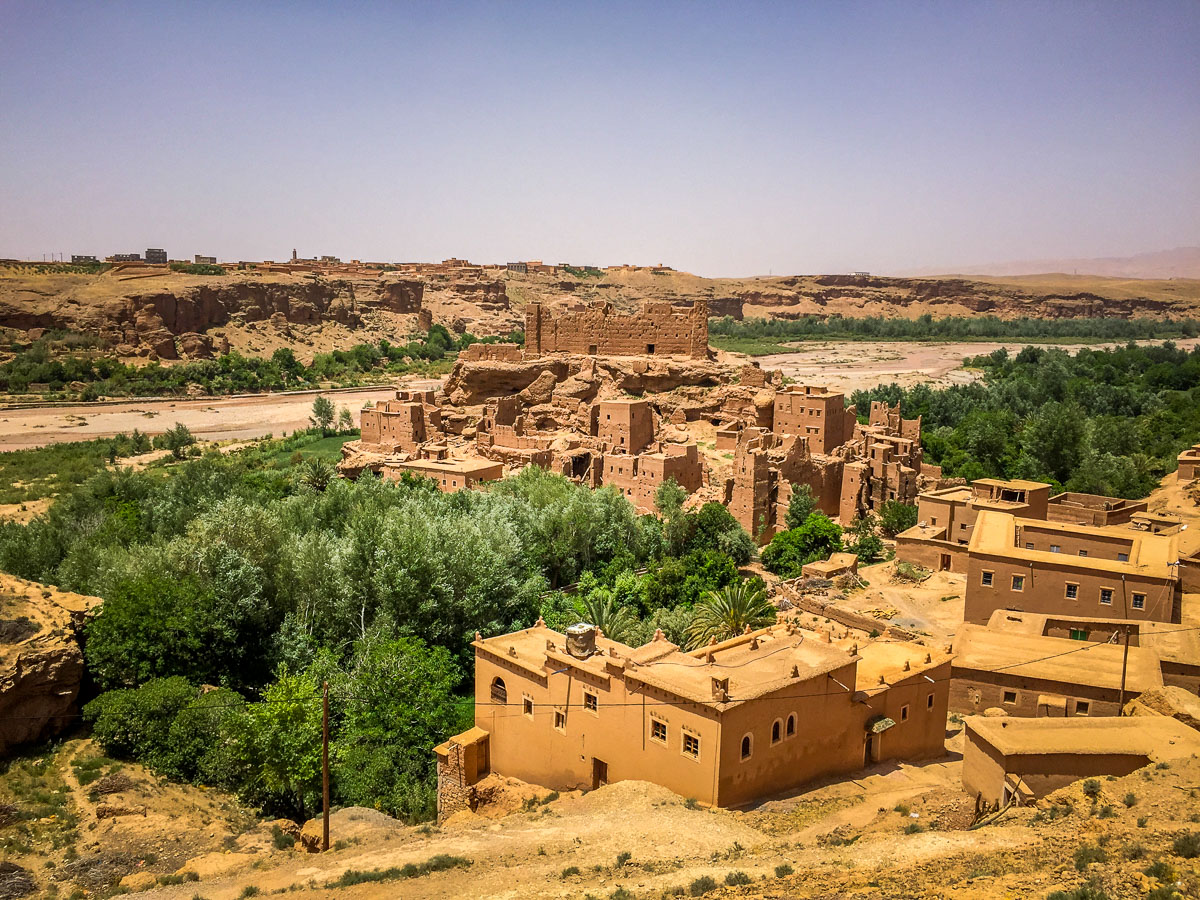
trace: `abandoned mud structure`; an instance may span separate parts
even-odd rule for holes
[[[664,785],[677,793],[717,807],[741,805],[826,776],[857,771],[882,760],[932,757],[942,754],[948,693],[949,654],[899,640],[859,643],[849,636],[837,641],[786,622],[686,652],[657,633],[649,643],[636,649],[606,638],[590,625],[573,626],[565,635],[539,624],[523,631],[475,641],[475,727],[438,748],[439,784],[446,787],[438,812],[444,816],[471,804],[470,781],[491,771],[561,790],[597,788],[612,781],[638,779]]]
[[[589,306],[576,305],[553,315],[539,303],[528,304],[525,321],[526,353],[530,358],[553,353],[567,353],[609,356],[674,355],[702,358],[709,356],[708,335],[708,304],[704,301],[695,301],[683,306],[660,302],[645,304],[640,313],[633,315],[618,314],[609,303],[601,301]]]

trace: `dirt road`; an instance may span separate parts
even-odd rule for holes
[[[854,342],[832,341],[828,342],[799,343],[789,352],[757,357],[756,360],[763,369],[779,369],[799,383],[825,385],[836,391],[850,392],[892,382],[908,387],[924,382],[942,386],[965,383],[975,380],[977,374],[962,368],[963,358],[987,354],[1003,347],[1013,354],[1032,342]],[[1033,344],[1033,346],[1062,349],[1073,353],[1082,348],[1101,349],[1116,347],[1121,344]],[[1191,349],[1200,345],[1200,339],[1184,339],[1175,342],[1180,348]],[[1144,341],[1140,344],[1158,344],[1162,341]]]
[[[139,430],[152,435],[164,432],[178,422],[187,426],[197,437],[210,440],[255,438],[270,433],[277,436],[307,427],[315,392],[295,392],[221,398],[162,400],[156,399],[0,410],[0,451],[31,448],[59,442],[91,439]],[[356,415],[365,402],[394,398],[394,388],[377,387],[324,393],[338,407],[346,406]],[[416,388],[438,386],[439,380],[424,379],[407,385]]]

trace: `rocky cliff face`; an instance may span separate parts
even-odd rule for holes
[[[0,573],[0,758],[14,745],[44,740],[61,732],[74,722],[84,663],[79,636],[84,622],[101,601],[97,598],[62,591]]]

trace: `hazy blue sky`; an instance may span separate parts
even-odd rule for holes
[[[664,263],[708,275],[903,269],[1046,257],[1120,255],[1200,243],[1200,0],[1176,2],[590,3],[29,3],[0,0],[0,256],[117,252],[164,246],[173,257],[284,258],[292,251],[379,260],[543,258],[547,261]]]

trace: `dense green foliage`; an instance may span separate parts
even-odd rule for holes
[[[761,556],[764,567],[769,571],[783,578],[793,578],[800,575],[802,566],[810,562],[827,559],[831,554],[841,550],[842,529],[827,516],[819,512],[812,512],[801,525],[777,533],[763,550]]]
[[[182,262],[173,262],[169,264],[170,271],[194,275],[217,276],[226,274],[226,269],[221,266],[213,264],[190,263]]]
[[[182,396],[194,385],[209,394],[242,393],[272,390],[316,388],[329,383],[351,385],[377,380],[384,376],[411,373],[438,374],[449,370],[448,355],[482,340],[468,334],[455,338],[443,326],[435,324],[426,335],[414,336],[407,344],[392,344],[386,340],[316,355],[308,366],[301,363],[290,348],[278,348],[269,359],[242,356],[235,351],[210,359],[168,365],[152,362],[144,365],[128,364],[99,352],[60,352],[61,339],[42,338],[26,348],[12,347],[15,357],[0,365],[0,392],[15,394],[30,393],[32,385],[45,385],[45,393],[60,394],[74,383],[84,385],[82,399],[93,400],[103,396]],[[500,338],[486,338],[481,342],[496,342]],[[512,334],[507,339],[523,338],[522,334]]]
[[[945,474],[970,479],[991,477],[1045,480],[1068,490],[1129,498],[1146,497],[1163,474],[1173,469],[1178,453],[1200,439],[1200,350],[1184,351],[1169,343],[1158,346],[1131,346],[1110,350],[1081,350],[1077,354],[1027,347],[1013,356],[1002,350],[966,361],[984,372],[983,381],[937,389],[924,384],[905,389],[894,384],[854,393],[852,401],[861,411],[874,400],[901,403],[905,417],[922,416],[926,461],[941,465]]]
[[[1027,341],[1120,341],[1200,336],[1200,321],[1193,319],[1168,321],[1145,318],[1125,319],[1118,318],[1006,319],[988,316],[934,318],[927,314],[914,319],[883,317],[806,316],[793,320],[751,318],[739,321],[727,316],[709,321],[710,343],[721,349],[764,355],[781,352],[781,345],[789,342],[813,340],[930,341],[1016,340]]]

